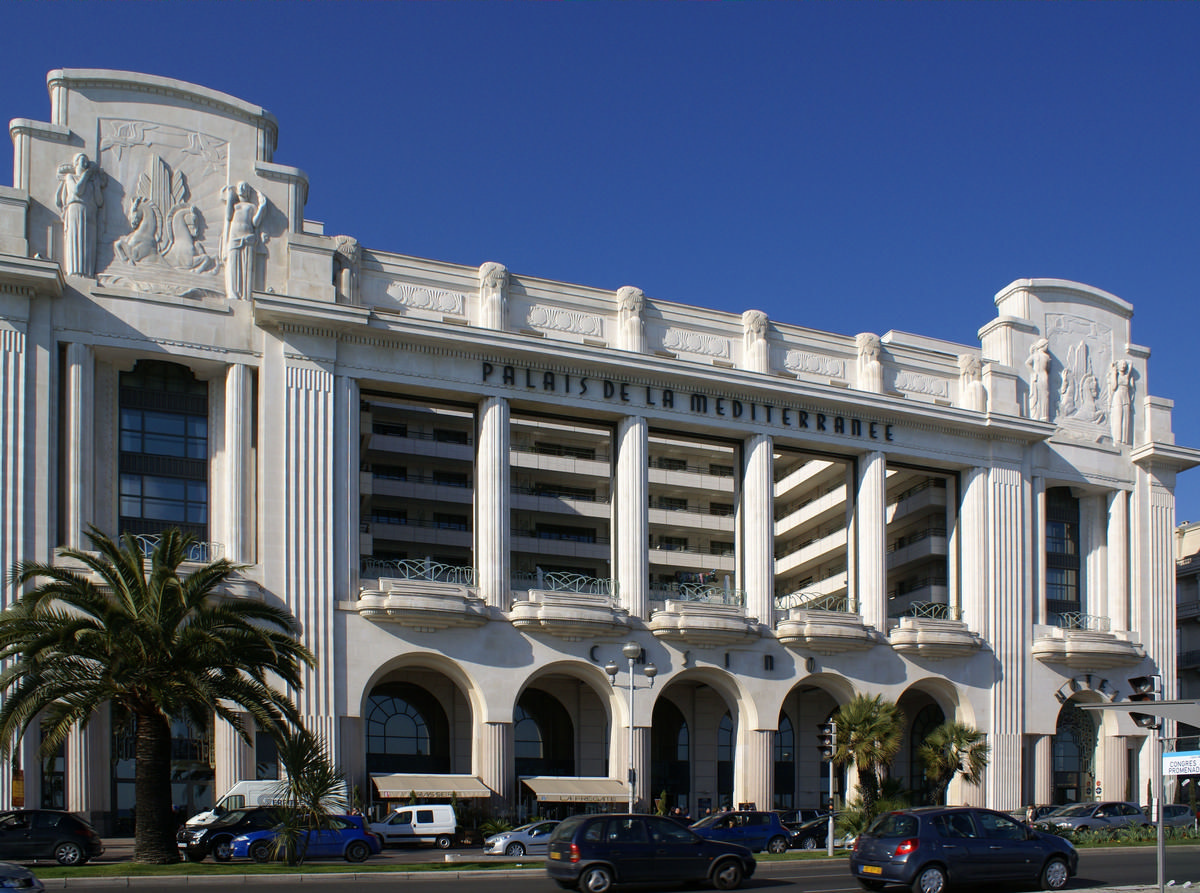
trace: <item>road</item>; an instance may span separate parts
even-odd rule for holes
[[[303,880],[304,893],[344,893],[349,884],[365,893],[402,882],[407,893],[447,893],[466,890],[476,893],[557,893],[559,888],[539,870],[521,872],[497,859],[498,872],[432,872],[355,874],[349,865],[345,873],[327,876],[306,873]],[[754,877],[745,883],[744,890],[796,890],[805,893],[862,893],[857,884],[850,878],[845,859],[760,862]],[[1091,849],[1081,851],[1080,874],[1069,883],[1067,890],[1156,884],[1157,873],[1154,847]],[[1165,880],[1175,882],[1176,889],[1185,882],[1200,880],[1200,846],[1167,848]],[[187,887],[205,893],[228,889],[231,885],[246,886],[271,885],[278,888],[281,878],[274,876],[213,878],[211,884],[194,875],[187,878]],[[135,882],[140,893],[178,893],[180,878],[140,878]],[[86,886],[120,886],[116,879],[99,879],[90,885],[84,878],[68,879],[65,886],[78,890]],[[413,861],[409,852],[389,850],[384,861]],[[62,888],[64,882],[52,878],[46,881],[48,889]],[[475,858],[475,851],[462,851],[462,857]],[[691,890],[712,889],[698,885],[680,889]],[[445,854],[422,851],[442,860]],[[1019,888],[995,888],[1001,893]],[[632,888],[649,893],[650,887]]]

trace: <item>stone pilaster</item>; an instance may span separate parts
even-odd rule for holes
[[[987,569],[987,468],[975,467],[964,472],[961,479],[963,490],[959,528],[962,541],[960,578],[961,582],[960,603],[963,621],[975,632],[986,637],[987,633],[986,592],[985,584]]]
[[[773,809],[774,771],[774,744],[776,731],[769,729],[758,730],[750,729],[742,736],[736,754],[737,777],[734,790],[734,805],[745,802],[754,803],[757,810],[768,810]]]
[[[67,810],[78,814],[93,823],[110,808],[110,780],[107,773],[97,770],[111,764],[111,729],[108,705],[92,715],[86,728],[77,725],[71,729],[64,747],[65,761],[65,802]]]
[[[1022,743],[1024,727],[1023,710],[1028,638],[1026,589],[1027,531],[1024,481],[1018,468],[994,467],[989,471],[988,604],[988,638],[997,660],[1006,672],[997,675],[990,692],[991,728],[989,732],[991,756],[986,780],[987,794],[986,801],[992,808],[1004,810],[1019,807],[1020,788],[1012,780],[1021,778]]]
[[[641,809],[649,811],[658,792],[654,792],[650,790],[651,740],[651,730],[648,726],[635,726],[633,737],[633,767],[635,774],[634,796],[635,810]]]
[[[223,532],[214,531],[213,539],[225,543],[225,557],[236,563],[247,563],[253,560],[252,543],[255,513],[252,500],[254,473],[251,438],[253,427],[252,376],[250,368],[243,364],[232,364],[226,369],[224,411],[224,481],[225,523]]]
[[[510,557],[511,541],[510,472],[510,408],[507,399],[499,397],[487,397],[480,401],[476,458],[476,510],[475,538],[477,582],[480,597],[490,606],[503,610],[508,610],[511,590]]]
[[[1030,624],[1045,623],[1047,619],[1046,602],[1046,556],[1045,545],[1046,523],[1046,488],[1044,476],[1034,475],[1032,483],[1032,503],[1034,515],[1032,529],[1033,557],[1033,574],[1032,583]]]
[[[512,722],[485,722],[479,728],[475,739],[474,772],[496,795],[496,805],[513,803],[517,793],[512,789],[515,783],[513,757],[514,729]]]
[[[1153,467],[1139,472],[1143,517],[1138,527],[1144,533],[1137,577],[1141,586],[1141,615],[1144,624],[1139,631],[1148,656],[1162,677],[1164,699],[1174,699],[1176,688],[1175,570],[1173,549],[1175,522],[1174,494],[1170,488],[1174,483],[1174,475],[1170,471],[1163,476]],[[1173,735],[1172,723],[1164,723],[1163,736]]]
[[[613,564],[622,603],[632,617],[646,619],[648,605],[648,562],[647,547],[649,531],[648,504],[648,423],[643,416],[626,416],[619,422],[616,435],[616,468],[615,521],[616,531]]]
[[[1033,755],[1034,763],[1033,777],[1034,785],[1034,803],[1039,804],[1049,804],[1053,802],[1053,735],[1039,735],[1034,737]]]
[[[224,795],[237,781],[257,778],[255,744],[246,742],[235,730],[231,724],[216,716],[213,725],[213,746],[215,758],[214,777],[214,801]],[[239,713],[243,726],[249,732],[252,743],[257,735],[253,718],[247,713]]]
[[[8,608],[20,597],[20,588],[11,581],[7,572],[20,560],[30,556],[24,555],[25,462],[24,423],[26,419],[25,390],[25,335],[18,330],[0,329],[0,570],[0,610]],[[0,772],[0,810],[12,807],[12,790],[13,773],[6,765]]]
[[[64,437],[65,463],[64,500],[66,545],[76,549],[91,546],[85,534],[88,525],[94,521],[92,491],[94,446],[92,441],[94,426],[94,353],[90,344],[72,343],[67,346],[65,393],[66,408]]]
[[[1126,799],[1126,789],[1128,782],[1128,746],[1126,737],[1118,735],[1104,735],[1102,731],[1098,757],[1103,762],[1097,767],[1096,780],[1100,787],[1100,791],[1084,792],[1080,799]],[[1142,796],[1137,792],[1129,792],[1135,801],[1142,801]],[[1103,721],[1100,727],[1103,731]]]
[[[884,632],[887,628],[886,527],[886,454],[876,451],[859,457],[859,474],[857,498],[858,574],[858,610],[867,625]]]
[[[302,642],[316,655],[335,655],[334,606],[334,577],[330,544],[334,539],[331,507],[333,500],[333,444],[337,437],[333,429],[333,375],[322,368],[290,366],[285,368],[284,520],[284,602],[300,622]],[[337,675],[319,667],[302,669],[303,688],[295,697],[307,729],[325,740],[331,760],[338,762],[335,687]]]
[[[1129,628],[1129,561],[1130,547],[1129,524],[1129,493],[1121,490],[1109,492],[1107,502],[1108,514],[1107,537],[1107,612],[1113,630],[1125,630]]]
[[[773,441],[769,435],[756,434],[746,440],[744,478],[742,491],[744,528],[742,565],[747,614],[769,627],[773,626],[774,584]]]
[[[359,571],[361,564],[360,531],[360,467],[361,419],[359,386],[356,380],[347,375],[335,376],[334,408],[334,430],[345,434],[334,440],[334,488],[333,521],[337,536],[333,543],[336,593],[339,600],[357,601],[359,590]]]

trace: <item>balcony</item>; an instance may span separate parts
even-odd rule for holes
[[[883,641],[879,633],[865,625],[860,614],[854,609],[847,596],[800,592],[776,599],[776,609],[784,614],[777,620],[775,630],[777,639],[787,647],[825,655],[868,650]]]
[[[727,589],[705,584],[679,584],[677,591],[663,602],[662,609],[651,611],[649,628],[656,637],[692,647],[721,647],[761,636],[756,618],[747,618],[745,611],[745,593],[741,590]]]
[[[473,568],[444,565],[425,560],[401,560],[385,562],[368,560],[363,563],[362,578],[378,577],[377,589],[362,589],[357,603],[360,616],[378,622],[397,623],[420,632],[434,632],[445,629],[479,627],[488,621],[488,613],[484,602],[473,592],[474,574]]]
[[[1119,637],[1110,631],[1110,623],[1108,617],[1072,612],[1050,615],[1054,625],[1039,625],[1034,628],[1033,656],[1042,662],[1061,664],[1075,670],[1102,670],[1135,665],[1145,659],[1145,652],[1141,645]]]
[[[983,639],[971,631],[959,618],[959,611],[949,604],[932,602],[913,602],[905,615],[898,618],[898,624],[889,631],[888,639],[895,651],[913,658],[935,660],[969,656],[981,650],[983,646]]]
[[[628,612],[619,606],[617,600],[617,584],[614,580],[567,573],[539,574],[536,585],[544,588],[529,588],[523,600],[514,601],[508,617],[514,627],[526,632],[542,632],[570,641],[623,635],[630,629]]]

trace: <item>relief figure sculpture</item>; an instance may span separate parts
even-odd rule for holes
[[[226,200],[225,221],[221,253],[225,263],[225,289],[227,299],[249,299],[254,284],[254,260],[259,240],[259,229],[267,204],[266,196],[260,191],[256,192],[246,181],[239,181],[236,186],[223,186],[222,193]]]
[[[107,181],[106,175],[84,153],[78,153],[71,164],[64,164],[59,167],[60,182],[55,201],[61,213],[63,228],[63,266],[68,275],[94,276],[96,268],[96,252],[99,210],[103,205],[103,190]]]
[[[1127,359],[1111,363],[1109,375],[1111,433],[1115,443],[1132,444],[1132,404],[1131,395],[1133,384],[1133,367]]]
[[[1031,347],[1026,363],[1030,368],[1029,418],[1048,422],[1050,407],[1050,375],[1051,357],[1049,352],[1047,339],[1039,338]]]
[[[961,354],[958,359],[960,373],[959,388],[959,405],[963,408],[979,412],[985,412],[987,408],[987,391],[982,379],[982,365],[979,357],[972,354]]]
[[[856,336],[856,343],[858,351],[858,361],[857,365],[858,375],[857,385],[860,390],[882,393],[883,389],[883,370],[880,358],[881,351],[880,340],[874,333],[861,333]]]

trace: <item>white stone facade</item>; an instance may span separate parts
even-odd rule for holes
[[[0,563],[53,558],[56,547],[83,544],[86,526],[151,533],[155,519],[186,518],[209,548],[248,566],[230,595],[285,603],[320,661],[297,698],[306,719],[368,798],[370,771],[474,776],[493,792],[490,809],[521,809],[526,775],[624,778],[631,764],[641,804],[664,791],[694,813],[727,802],[810,807],[827,795],[815,727],[854,693],[881,694],[904,707],[912,732],[893,774],[919,788],[911,756],[930,717],[955,718],[988,732],[993,756],[982,787],[952,789],[951,797],[1006,809],[1089,792],[1141,800],[1150,760],[1144,732],[1123,716],[1102,715],[1077,778],[1054,775],[1052,759],[1067,705],[1125,697],[1127,676],[1160,672],[1172,695],[1175,675],[1174,481],[1200,454],[1173,444],[1170,402],[1150,392],[1150,350],[1132,341],[1130,304],[1091,286],[1054,279],[1018,280],[1002,290],[975,346],[902,333],[833,335],[751,311],[727,313],[661,302],[631,286],[610,292],[512,273],[496,262],[470,268],[371,249],[305,221],[306,174],[273,159],[278,124],[264,109],[199,86],[125,71],[52,71],[50,122],[13,120],[14,181],[0,193]],[[120,740],[104,716],[69,743],[63,771],[67,805],[115,828],[124,803],[103,767]],[[254,769],[254,753],[220,728],[197,752],[213,779],[180,795],[185,803],[210,797]],[[652,687],[639,673],[631,718],[622,644],[636,641],[659,672]],[[50,795],[30,746],[19,765],[26,803]],[[68,216],[59,198],[85,171],[89,206]],[[197,427],[160,432],[186,404]],[[0,778],[0,807],[18,790]]]

